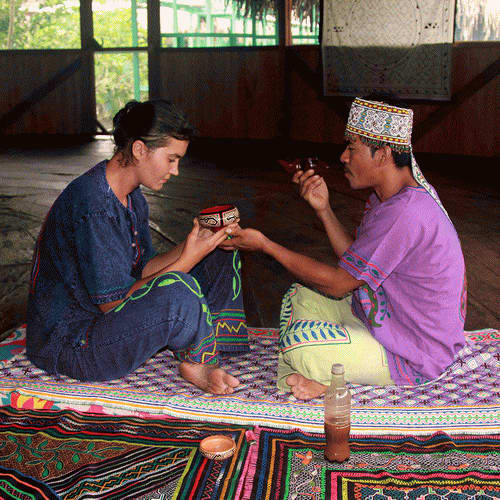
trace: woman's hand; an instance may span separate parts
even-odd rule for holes
[[[315,211],[320,212],[330,207],[329,202],[329,192],[325,180],[319,175],[315,174],[314,170],[310,169],[305,172],[301,170],[297,171],[292,178],[292,182],[298,184],[301,197],[310,204],[310,205]]]
[[[200,227],[198,220],[195,218],[193,222],[193,227],[191,231],[188,235],[185,241],[184,247],[178,261],[186,263],[190,266],[190,270],[194,266],[219,246],[220,243],[227,239],[227,234],[222,230],[215,233],[208,229]]]
[[[230,238],[220,244],[220,248],[227,250],[232,250],[237,249],[245,251],[263,251],[267,239],[260,231],[250,228],[242,229],[239,225],[235,224],[225,228],[225,234]]]

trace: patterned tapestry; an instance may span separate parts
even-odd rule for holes
[[[324,0],[322,48],[324,91],[326,96],[366,96],[373,92],[390,92],[402,98],[442,100],[450,100],[451,47],[453,40],[454,0]]]
[[[284,499],[315,500],[496,500],[500,497],[500,439],[499,435],[485,436],[462,436],[450,437],[443,432],[421,437],[408,435],[396,436],[357,436],[350,434],[350,458],[343,463],[327,462],[324,457],[324,434],[307,433],[298,429],[288,430],[261,428],[255,430],[254,435],[257,441],[257,449],[249,455],[249,469],[254,473],[246,478],[243,497],[238,500],[280,500]]]

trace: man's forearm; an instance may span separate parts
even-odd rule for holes
[[[335,253],[339,257],[341,257],[354,241],[353,237],[348,232],[340,222],[330,207],[327,208],[327,209],[321,212],[317,212],[317,216],[322,222],[332,247]]]
[[[262,251],[276,260],[300,280],[306,284],[313,287],[322,292],[335,297],[342,297],[362,284],[356,280],[344,270],[321,262],[288,249],[266,238]]]

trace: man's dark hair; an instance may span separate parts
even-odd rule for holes
[[[409,105],[404,101],[392,94],[388,93],[372,93],[367,96],[364,99],[372,101],[382,102],[389,105],[407,109],[410,109]],[[391,148],[392,157],[397,167],[402,168],[406,166],[411,167],[411,154],[407,152],[398,152]],[[372,157],[379,148],[375,146],[370,146],[371,153]]]

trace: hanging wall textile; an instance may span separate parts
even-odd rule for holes
[[[162,498],[218,500],[234,498],[243,472],[250,445],[245,436],[248,427],[197,423],[175,420],[160,420],[79,414],[71,411],[41,412],[0,408],[0,498],[52,499],[59,497],[66,500],[84,498],[107,499],[158,499]],[[237,449],[232,457],[222,461],[208,460],[198,451],[201,439],[213,434],[222,434],[233,438]],[[8,485],[14,488],[20,485],[28,493],[34,492],[34,496],[3,496]],[[15,477],[12,469],[18,470]]]
[[[366,96],[373,92],[390,92],[400,97],[421,99],[450,100],[451,46],[453,42],[454,0],[346,0],[324,0],[322,52],[324,89],[325,95]]]
[[[258,449],[252,456],[249,468],[255,471],[252,477],[247,477],[242,500],[258,499],[263,500],[299,499],[306,498],[311,500],[348,499],[370,500],[421,499],[494,500],[500,497],[500,436],[463,436],[451,437],[441,432],[424,437],[410,436],[350,436],[351,457],[344,463],[329,463],[324,458],[324,435],[266,428],[254,431],[258,441]]]

